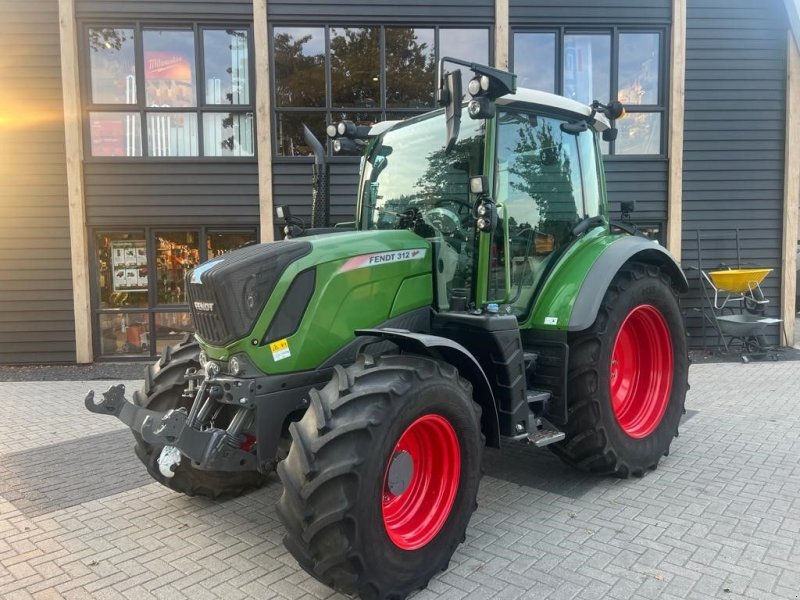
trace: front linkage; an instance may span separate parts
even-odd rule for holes
[[[307,391],[313,385],[317,385],[331,376],[327,368],[313,372],[313,376],[300,380],[293,376],[239,377],[223,373],[219,363],[209,361],[204,368],[189,367],[173,382],[160,382],[160,373],[170,374],[170,358],[167,352],[161,371],[156,373],[152,388],[158,390],[168,383],[175,383],[171,401],[153,406],[141,401],[148,394],[136,392],[132,401],[125,397],[125,386],[121,384],[113,386],[98,396],[91,390],[84,399],[85,407],[92,413],[115,416],[130,428],[140,445],[157,453],[157,469],[165,479],[173,478],[184,456],[192,463],[186,467],[215,475],[253,472],[268,473],[273,470],[278,459],[280,440],[285,436],[290,416],[298,411],[304,411],[308,404]]]
[[[97,399],[93,390],[87,393],[84,402],[89,411],[99,414],[110,414],[118,418],[135,432],[139,433],[144,441],[155,446],[164,446],[159,462],[160,470],[165,477],[172,477],[182,454],[191,459],[195,468],[203,470],[232,471],[250,471],[258,469],[255,455],[241,448],[241,438],[245,424],[251,419],[254,405],[254,382],[243,390],[242,403],[227,428],[223,429],[208,426],[208,420],[219,399],[212,396],[212,391],[224,382],[205,377],[199,386],[190,413],[183,408],[170,409],[165,412],[159,412],[135,405],[125,397],[125,386],[121,384],[112,386]],[[190,381],[198,377],[188,369],[185,378]]]

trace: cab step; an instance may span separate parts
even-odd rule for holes
[[[534,445],[539,448],[565,440],[565,433],[554,429],[540,429],[532,433],[528,434],[528,440]]]
[[[564,432],[557,429],[545,419],[540,418],[536,419],[537,430],[528,434],[528,441],[538,448],[543,448],[557,442],[563,441],[566,436]]]

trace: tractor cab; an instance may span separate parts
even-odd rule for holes
[[[367,150],[361,176],[358,199],[358,228],[364,230],[410,229],[431,242],[437,258],[435,302],[437,310],[479,309],[487,304],[500,304],[522,321],[530,314],[537,286],[548,269],[576,237],[594,227],[606,226],[608,214],[598,137],[610,128],[606,118],[585,106],[551,94],[530,90],[519,90],[513,95],[497,99],[494,118],[470,118],[470,103],[461,103],[460,133],[453,143],[441,133],[446,130],[446,109],[403,121],[378,124]]]

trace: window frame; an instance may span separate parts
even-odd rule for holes
[[[509,39],[509,66],[513,73],[514,66],[514,38],[516,34],[535,33],[548,33],[555,34],[555,94],[563,95],[564,77],[563,67],[565,42],[565,35],[591,35],[606,34],[610,36],[610,99],[617,98],[619,91],[619,34],[659,34],[659,61],[658,70],[659,84],[657,104],[625,105],[626,113],[647,113],[660,115],[660,146],[658,154],[616,154],[616,142],[609,142],[609,152],[602,155],[604,160],[642,160],[667,159],[669,123],[669,63],[667,55],[669,51],[669,27],[662,25],[644,26],[632,26],[583,27],[579,26],[549,26],[513,27]],[[596,98],[602,102],[609,99]]]
[[[478,30],[487,32],[488,52],[488,64],[494,64],[494,25],[424,25],[404,23],[379,24],[366,22],[330,23],[308,23],[289,21],[269,24],[269,47],[270,73],[269,79],[271,108],[270,113],[272,156],[273,163],[293,163],[313,160],[313,156],[288,156],[279,154],[277,118],[279,113],[324,113],[325,123],[332,123],[332,114],[344,112],[353,113],[376,113],[381,121],[387,120],[387,113],[404,115],[405,119],[441,108],[435,104],[429,108],[386,107],[386,29],[432,29],[434,33],[434,64],[438,65],[440,57],[440,40],[439,31],[444,30]],[[275,30],[292,27],[323,29],[325,49],[325,105],[317,107],[280,107],[277,102],[277,84],[275,64]],[[381,76],[379,84],[380,96],[379,106],[373,109],[343,108],[332,104],[332,88],[330,51],[331,29],[344,29],[346,28],[379,28],[379,65]],[[353,162],[359,160],[360,156],[345,156],[334,154],[329,140],[325,139],[326,157],[329,162]]]
[[[200,265],[208,260],[208,235],[215,234],[253,233],[257,244],[260,239],[260,227],[256,225],[205,225],[198,223],[194,225],[164,223],[144,226],[102,225],[89,228],[90,278],[93,353],[96,361],[138,361],[144,359],[150,360],[157,357],[157,339],[155,320],[157,313],[179,313],[190,312],[189,304],[158,304],[157,275],[157,253],[156,234],[160,232],[197,232],[200,257]],[[146,245],[148,272],[153,274],[148,276],[147,301],[144,306],[134,307],[105,308],[100,306],[100,295],[97,235],[113,233],[143,233]],[[121,314],[146,314],[151,341],[148,353],[130,354],[102,354],[101,332],[99,326],[101,315],[118,315]]]
[[[240,21],[171,21],[138,19],[104,20],[93,19],[80,22],[79,27],[81,34],[79,64],[79,84],[82,96],[83,142],[84,161],[102,163],[107,162],[160,163],[176,161],[181,162],[256,162],[258,158],[257,143],[257,121],[255,117],[255,55],[252,22]],[[196,106],[188,107],[150,107],[146,105],[143,35],[144,30],[179,31],[189,31],[193,32]],[[133,29],[136,93],[136,104],[94,104],[92,98],[91,49],[89,43],[89,29]],[[207,30],[222,30],[226,29],[247,31],[248,71],[248,104],[210,104],[206,103],[206,92],[203,32]],[[140,115],[141,156],[93,156],[91,145],[90,113],[126,112]],[[148,152],[148,130],[147,115],[157,113],[185,113],[197,115],[197,142],[198,154],[194,156],[151,156]],[[253,156],[213,156],[204,154],[203,115],[208,114],[231,113],[253,114]]]

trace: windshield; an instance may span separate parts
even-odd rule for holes
[[[482,173],[484,145],[484,121],[471,119],[463,113],[459,138],[450,152],[445,153],[445,117],[441,110],[399,124],[378,138],[371,153],[365,162],[362,178],[362,228],[367,229],[411,229],[423,237],[434,242],[439,261],[437,303],[440,309],[449,308],[452,294],[470,297],[475,239],[473,208],[469,191],[469,177]]]

